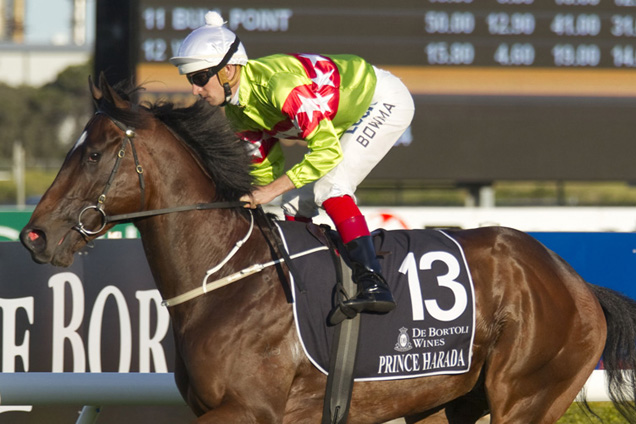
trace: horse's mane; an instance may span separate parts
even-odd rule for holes
[[[241,196],[250,192],[253,180],[250,174],[250,159],[244,144],[238,138],[231,129],[223,112],[219,107],[212,107],[203,100],[199,100],[189,107],[177,108],[171,103],[154,104],[150,107],[150,111],[188,144],[196,153],[216,184],[217,194],[227,200],[237,200]]]
[[[166,125],[172,132],[189,146],[196,154],[216,185],[217,200],[237,200],[244,194],[249,193],[253,181],[250,172],[250,160],[244,145],[233,132],[221,108],[211,106],[201,99],[189,106],[179,107],[169,101],[161,101],[154,103],[145,102],[141,104],[131,100],[143,87],[130,88],[130,84],[120,84],[113,87],[123,99],[131,102],[134,107],[126,109],[119,108],[102,97],[98,103],[98,108],[113,118],[135,128],[143,128],[148,126],[148,115],[140,112],[145,109]]]

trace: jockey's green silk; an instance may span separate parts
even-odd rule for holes
[[[375,90],[376,76],[372,65],[357,56],[349,55],[278,54],[250,61],[243,67],[239,87],[238,105],[228,104],[225,109],[228,118],[240,137],[249,143],[253,161],[252,173],[256,184],[263,185],[269,183],[281,175],[284,169],[284,157],[278,139],[303,139],[307,141],[309,151],[301,162],[292,167],[287,174],[297,188],[320,178],[336,166],[343,158],[339,140],[343,133],[359,120],[368,109]]]

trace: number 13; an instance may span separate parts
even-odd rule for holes
[[[438,251],[432,251],[425,254],[420,258],[419,270],[428,270],[432,269],[432,264],[436,261],[442,261],[448,266],[448,274],[437,276],[437,282],[438,286],[450,289],[454,295],[455,301],[453,305],[450,309],[446,310],[440,308],[436,299],[431,299],[423,300],[415,255],[410,251],[400,266],[399,272],[405,274],[407,277],[411,299],[413,316],[413,321],[423,321],[425,317],[423,312],[425,308],[432,317],[440,321],[452,321],[461,316],[466,309],[468,300],[466,290],[463,285],[454,280],[459,276],[460,271],[460,267],[456,258],[448,252]]]

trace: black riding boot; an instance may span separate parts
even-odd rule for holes
[[[351,262],[352,274],[352,278],[358,287],[358,292],[354,298],[344,302],[344,306],[352,308],[357,312],[364,312],[387,313],[396,308],[396,303],[388,286],[381,274],[381,268],[376,256],[375,250],[371,236],[361,236],[351,241],[345,245]]]

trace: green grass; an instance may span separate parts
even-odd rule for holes
[[[617,424],[630,423],[622,417],[610,402],[588,402],[591,408],[601,419],[603,423],[610,424]],[[598,419],[583,411],[582,407],[577,402],[570,407],[566,413],[558,422],[558,424],[576,424],[601,423]]]
[[[611,402],[589,402],[589,405],[592,410],[598,417],[598,419],[583,409],[582,405],[578,403],[573,403],[563,417],[557,421],[557,424],[598,424],[602,423],[609,424],[627,424],[630,422],[623,418],[613,406]]]

